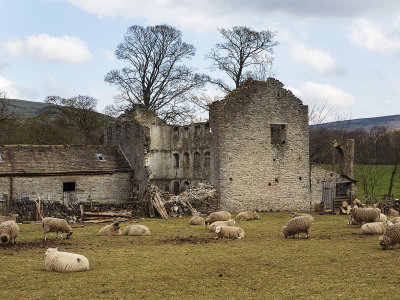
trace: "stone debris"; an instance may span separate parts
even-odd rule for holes
[[[188,189],[180,194],[176,196],[171,197],[169,200],[165,201],[164,205],[170,217],[178,217],[184,215],[192,215],[197,212],[204,214],[208,214],[219,209],[219,195],[212,185],[208,183],[197,183],[194,188]]]

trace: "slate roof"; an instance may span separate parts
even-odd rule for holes
[[[35,175],[51,175],[74,174],[83,174],[124,172],[133,171],[121,152],[118,147],[102,145],[90,146],[52,145],[11,145],[9,146],[0,146],[0,153],[1,157],[0,166],[0,176],[5,176],[20,175],[24,176]],[[102,154],[103,160],[98,159],[97,154]]]

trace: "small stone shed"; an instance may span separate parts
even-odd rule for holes
[[[39,197],[45,201],[56,201],[68,204],[83,202],[94,199],[98,202],[116,203],[128,199],[132,183],[133,171],[118,147],[108,146],[53,146],[14,145],[16,146],[0,146],[0,190],[3,198],[17,200],[35,200]]]

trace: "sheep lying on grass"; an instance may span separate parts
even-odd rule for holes
[[[224,226],[217,226],[215,231],[217,235],[216,239],[220,238],[224,238],[239,239],[244,238],[245,234],[243,229],[238,227]]]
[[[257,212],[249,211],[245,211],[247,212],[240,212],[236,217],[236,221],[241,221],[252,220],[259,219],[260,218]]]
[[[144,236],[151,235],[150,231],[148,227],[143,225],[130,225],[125,228],[125,235],[132,236]]]
[[[205,222],[205,226],[209,226],[208,225],[213,223],[217,221],[225,221],[230,219],[231,218],[231,214],[229,212],[225,211],[217,211],[219,212],[214,212],[210,214],[207,218]]]
[[[387,220],[387,218],[385,214],[381,213],[380,214],[379,222],[386,222]]]
[[[6,221],[0,224],[0,239],[3,244],[8,242],[10,244],[13,239],[14,245],[16,242],[16,237],[18,237],[19,233],[19,229],[18,225],[15,221],[11,220],[10,221]]]
[[[389,221],[393,224],[400,223],[400,217],[396,217],[392,219]]]
[[[304,232],[305,234],[306,232],[306,238],[308,238],[312,224],[314,219],[312,216],[308,215],[303,215],[305,216],[300,216],[290,219],[287,224],[283,228],[283,233],[285,238],[296,235],[297,233],[300,237],[300,233]]]
[[[58,238],[58,232],[60,232],[61,239],[63,239],[62,233],[67,233],[67,240],[72,234],[72,229],[69,225],[67,221],[63,219],[54,218],[50,217],[47,217],[42,220],[42,226],[44,234],[44,239],[46,242],[47,238],[47,233],[52,232],[56,232],[56,238]]]
[[[120,226],[118,222],[114,222],[113,224],[107,225],[100,229],[99,231],[99,235],[102,236],[120,236],[122,235],[120,230]]]
[[[370,223],[367,223],[361,226],[360,230],[360,234],[368,235],[373,234],[385,234],[386,230],[388,227],[388,226],[387,222],[374,222]]]
[[[213,223],[209,226],[209,230],[212,232],[215,232],[217,226],[234,226],[236,222],[235,220],[231,219],[230,220],[224,221],[217,221]]]
[[[361,224],[366,223],[375,222],[379,222],[381,213],[380,209],[376,208],[355,208],[351,209],[351,215],[350,219],[348,223],[350,225],[357,223]]]
[[[45,254],[46,256],[45,264],[45,268],[47,271],[64,272],[74,272],[85,271],[89,270],[89,261],[85,256],[77,254],[65,252],[59,252],[57,248],[48,248]]]
[[[381,249],[386,250],[387,247],[393,246],[399,243],[400,243],[400,223],[397,223],[393,225],[388,227],[384,235],[380,236],[379,239],[379,245],[383,248]]]
[[[205,223],[205,221],[203,217],[202,217],[197,213],[192,216],[192,217],[188,222],[188,224],[193,225],[204,225]]]
[[[16,222],[16,215],[12,214],[8,215],[10,216],[0,216],[0,224],[7,221],[12,221]]]
[[[385,215],[389,216],[393,216],[395,217],[399,216],[399,212],[396,210],[392,208],[388,207],[386,207],[385,210]]]

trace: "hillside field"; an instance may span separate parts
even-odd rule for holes
[[[390,299],[398,293],[400,270],[396,267],[400,261],[400,245],[385,251],[378,246],[378,236],[363,236],[358,234],[360,227],[347,225],[348,216],[316,215],[310,238],[284,238],[282,228],[290,218],[287,212],[274,213],[260,213],[260,220],[237,223],[246,231],[246,238],[239,240],[214,240],[215,235],[201,226],[191,226],[187,224],[189,217],[170,219],[166,221],[159,219],[131,220],[120,225],[122,230],[128,225],[139,221],[150,228],[152,235],[147,237],[98,237],[98,230],[106,224],[88,225],[81,228],[74,228],[72,237],[67,240],[55,239],[55,234],[48,234],[49,240],[44,242],[40,224],[20,224],[20,236],[16,245],[0,245],[1,272],[0,279],[4,283],[0,291],[0,299],[346,299]],[[66,251],[85,255],[90,261],[90,270],[82,273],[57,273],[45,271],[45,250],[50,247],[58,247],[59,251]]]

